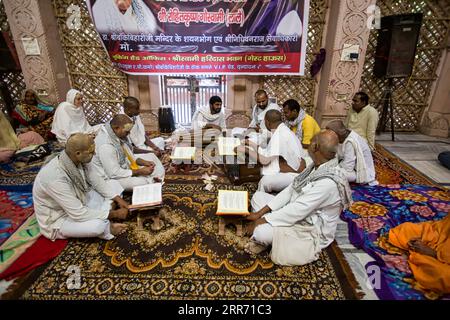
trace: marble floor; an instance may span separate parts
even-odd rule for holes
[[[383,133],[376,137],[376,141],[396,156],[437,183],[445,187],[450,188],[450,171],[437,160],[438,154],[444,151],[450,151],[450,138],[437,138],[419,134],[395,133],[395,141],[392,141],[390,133]]]

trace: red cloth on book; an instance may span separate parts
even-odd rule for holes
[[[0,279],[10,280],[23,275],[43,264],[44,264],[51,260],[60,254],[68,243],[68,240],[60,240],[52,241],[41,235],[32,246],[31,246],[15,261],[2,273],[0,275]]]

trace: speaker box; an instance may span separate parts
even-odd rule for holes
[[[378,34],[374,68],[374,74],[376,77],[383,78],[409,77],[412,72],[416,49],[422,21],[422,13],[411,14],[388,16],[381,18],[381,27]]]
[[[20,70],[20,65],[14,46],[7,33],[8,32],[1,32],[0,35],[0,72],[16,71]]]

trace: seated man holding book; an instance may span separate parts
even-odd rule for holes
[[[247,139],[246,140],[249,146],[242,145],[237,147],[238,153],[246,153],[255,161],[262,165],[261,172],[262,178],[259,183],[258,190],[266,193],[278,192],[286,188],[305,167],[305,163],[303,159],[305,155],[299,140],[295,135],[282,121],[282,115],[280,111],[276,110],[268,110],[265,116],[265,126],[273,132],[270,140],[266,148],[258,147],[258,145]]]
[[[160,182],[164,179],[165,171],[163,166],[159,160],[153,153],[141,154],[138,158],[134,155],[128,142],[127,138],[133,126],[132,120],[126,115],[118,114],[107,124],[103,125],[95,140],[96,144],[96,152],[89,166],[89,176],[99,178],[106,180],[112,179],[118,181],[126,191],[132,191],[135,186],[145,185],[154,182]]]
[[[105,183],[102,179],[92,180],[88,179],[85,169],[85,165],[90,162],[95,152],[95,146],[93,138],[86,134],[78,133],[69,137],[65,146],[65,150],[55,157],[40,170],[34,182],[33,189],[33,199],[35,214],[42,234],[47,238],[53,240],[58,239],[92,237],[98,237],[102,239],[109,240],[127,229],[127,224],[109,222],[110,220],[121,219],[126,219],[128,212],[128,204],[119,196],[123,190],[117,183]]]
[[[344,173],[335,157],[338,144],[338,137],[333,131],[325,130],[314,136],[309,147],[308,151],[314,162],[294,179],[293,183],[276,196],[261,192],[256,192],[251,201],[253,212],[246,219],[251,221],[247,228],[247,233],[252,235],[251,239],[244,248],[248,253],[258,254],[272,244],[271,258],[274,263],[287,266],[307,264],[318,259],[320,251],[330,245],[334,241],[337,224],[341,211],[351,205],[352,199],[351,190]]]

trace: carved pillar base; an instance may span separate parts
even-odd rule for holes
[[[369,37],[370,30],[367,26],[367,22],[369,18],[366,12],[368,7],[376,2],[376,0],[342,0],[340,1],[330,1],[330,10],[329,19],[326,29],[325,47],[327,52],[326,61],[320,75],[319,91],[316,110],[315,117],[321,127],[324,127],[328,121],[335,119],[344,119],[351,104],[352,97],[359,89]],[[359,56],[357,61],[341,61],[341,55],[344,44],[359,45]]]
[[[25,0],[9,0],[3,2],[13,36],[23,74],[27,88],[33,89],[37,91],[39,95],[49,102],[55,104],[64,100],[67,92],[70,88],[70,84],[58,31],[57,23],[51,1]],[[39,51],[32,54],[26,53],[22,41],[23,38],[35,39],[38,47]]]
[[[420,130],[420,132],[426,135],[445,138],[449,137],[450,115],[444,116],[446,115],[439,113],[429,112],[425,116],[422,124]]]

